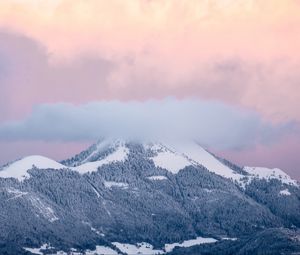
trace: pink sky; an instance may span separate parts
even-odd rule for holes
[[[275,123],[300,122],[300,14],[300,2],[296,0],[111,0],[11,0],[0,2],[0,121],[19,119],[30,113],[34,105],[44,103],[68,102],[78,104],[101,100],[145,100],[153,98],[159,99],[167,97],[211,99],[238,107],[251,109],[257,111],[265,121]],[[279,166],[300,180],[299,166],[300,162],[298,158],[300,134],[294,133],[272,145],[260,145],[245,150],[221,152],[229,158],[243,164]],[[2,158],[1,162],[18,155],[18,150],[11,144],[8,146],[16,152]],[[48,154],[58,156],[51,145]],[[0,149],[4,150],[6,144],[2,141]],[[28,152],[35,146],[28,144]]]

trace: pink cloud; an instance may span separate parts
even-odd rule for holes
[[[7,32],[0,33],[0,120],[18,119],[31,112],[33,106],[42,103],[69,102],[77,104],[93,101],[119,99],[125,101],[133,99],[142,101],[152,98],[163,98],[167,96],[182,98],[192,97],[217,100],[240,107],[254,109],[267,119],[275,122],[300,121],[300,49],[300,8],[299,1],[293,0],[185,0],[144,1],[140,0],[91,0],[87,1],[71,0],[12,0],[0,2],[0,27]],[[287,147],[298,149],[296,145],[283,141],[267,153],[268,147],[239,155],[243,159],[251,158],[263,160],[260,155],[269,155],[271,163],[272,154],[282,152],[282,158],[291,156],[298,158]],[[297,162],[292,160],[286,162]]]
[[[151,1],[134,0],[130,1],[113,0],[109,1],[95,0],[86,1],[60,0],[39,2],[35,0],[22,1],[14,0],[0,2],[0,26],[27,36],[45,48],[38,60],[34,64],[29,55],[23,58],[31,61],[31,69],[22,69],[24,74],[32,85],[31,97],[38,98],[41,86],[43,92],[51,94],[54,90],[57,96],[48,96],[54,101],[87,101],[93,99],[119,98],[124,100],[135,99],[159,98],[170,95],[182,97],[195,96],[205,98],[213,98],[256,109],[269,118],[275,120],[300,119],[298,103],[300,99],[299,82],[300,50],[300,30],[299,3],[294,0],[218,0],[198,1],[194,0],[182,1],[173,0]],[[90,59],[83,61],[79,59],[85,56],[92,56],[94,62],[100,59],[116,65],[113,71],[106,75],[97,74],[96,63],[91,63]],[[235,69],[216,70],[215,65],[225,65],[233,59],[237,60]],[[71,86],[74,91],[73,95],[67,95],[67,91]],[[16,77],[16,83],[24,84],[24,80],[20,80]],[[26,98],[24,104],[35,99]],[[77,98],[75,94],[81,95],[81,100]],[[88,89],[82,92],[87,85]]]
[[[60,66],[52,65],[48,62],[48,55],[45,49],[38,43],[29,38],[20,35],[3,32],[0,32],[0,62],[3,70],[1,75],[1,68],[0,66],[1,87],[0,100],[1,110],[0,108],[1,115],[0,119],[12,119],[19,118],[30,113],[33,106],[40,103],[61,102],[65,101],[76,103],[102,99],[106,97],[109,89],[106,85],[107,76],[113,67],[113,63],[101,58],[87,57],[75,60],[70,64]]]

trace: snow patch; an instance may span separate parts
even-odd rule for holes
[[[235,241],[239,238],[237,238],[223,237],[222,240],[226,240]]]
[[[55,161],[48,158],[41,156],[35,155],[33,156],[29,156],[15,162],[14,162],[7,166],[3,168],[0,172],[0,178],[14,178],[20,180],[18,181],[22,181],[25,179],[30,177],[29,173],[27,171],[33,168],[34,167],[41,169],[60,169],[67,168],[67,167]]]
[[[90,229],[98,235],[103,237],[106,235],[102,233],[93,227],[91,225]]]
[[[118,255],[119,253],[111,248],[110,247],[102,246],[96,246],[96,249],[94,251],[88,250],[85,251],[85,255]]]
[[[191,247],[191,246],[203,244],[208,243],[213,243],[217,242],[217,240],[213,238],[208,238],[198,237],[195,239],[193,239],[185,241],[181,243],[165,244],[165,250],[166,252],[170,252],[176,247]]]
[[[149,255],[160,254],[164,254],[164,251],[162,250],[155,250],[153,246],[153,245],[150,244],[145,242],[139,243],[135,244],[137,245],[131,244],[121,243],[117,242],[113,242],[114,245],[122,252],[128,254],[134,254]]]
[[[111,189],[113,187],[121,188],[123,189],[127,189],[129,185],[127,184],[129,183],[119,182],[109,181],[105,181],[104,184],[105,187]]]
[[[291,194],[288,189],[284,189],[286,190],[282,190],[278,193],[281,195],[287,196],[291,195]]]
[[[49,245],[51,244],[43,244],[41,247],[37,248],[31,248],[23,247],[23,249],[32,253],[33,254],[43,255],[44,253],[40,251],[43,250],[51,249],[54,248]]]
[[[39,251],[42,249],[38,248],[28,248],[24,247],[23,249],[24,249],[29,252],[33,254],[43,255],[43,253]]]
[[[147,177],[147,179],[152,180],[165,180],[169,179],[165,176],[149,176],[151,177]]]
[[[93,227],[91,223],[84,221],[82,221],[82,223],[88,225],[90,227],[91,231],[95,232],[96,234],[101,236],[103,237],[106,235],[100,232],[100,231]]]
[[[94,250],[85,250],[84,253],[80,252],[73,248],[69,249],[72,251],[70,252],[58,251],[54,254],[59,255],[66,255],[70,254],[75,255],[118,255],[119,253],[111,248],[106,246],[96,246],[96,249]],[[41,251],[46,251],[50,249],[54,249],[54,247],[52,247],[48,244],[43,244],[41,247],[37,248],[31,248],[23,247],[23,249],[33,254],[44,255],[44,252]],[[50,254],[54,255],[53,253]]]

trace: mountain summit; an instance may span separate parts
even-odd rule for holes
[[[72,158],[59,162],[40,156],[29,156],[3,166],[0,171],[0,228],[0,254],[166,254],[292,254],[300,250],[300,193],[299,184],[280,169],[272,169],[252,167],[240,167],[224,159],[217,157],[194,142],[153,142],[141,143],[107,139],[98,142]]]

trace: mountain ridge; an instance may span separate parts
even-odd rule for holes
[[[160,152],[158,156],[152,158],[157,166],[167,169],[171,172],[175,173],[187,166],[193,164],[199,164],[219,175],[233,180],[238,182],[245,177],[252,178],[268,179],[273,178],[295,186],[299,185],[298,181],[294,180],[282,170],[278,168],[254,167],[245,166],[240,168],[245,174],[241,174],[232,167],[233,166],[236,168],[237,166],[228,161],[232,166],[227,166],[224,162],[222,162],[223,159],[216,156],[196,143],[189,143],[188,146],[194,145],[198,146],[196,153],[198,154],[195,161],[195,152],[191,151],[192,157],[187,156],[190,153],[179,152],[175,149],[181,146],[179,145],[172,146],[159,142],[149,142],[141,144],[146,148],[147,148],[153,152]],[[22,158],[10,164],[6,164],[0,168],[0,178],[9,178],[9,172],[16,172],[17,167],[21,168],[26,176],[25,170],[29,170],[33,166],[42,169],[61,169],[68,168],[82,173],[86,173],[96,171],[103,164],[109,164],[118,161],[124,161],[129,151],[125,145],[131,142],[119,139],[116,140],[105,140],[99,141],[80,153],[68,159],[58,162],[52,159],[39,155],[33,155]],[[85,154],[85,158],[80,162],[75,158],[77,158]],[[17,179],[21,180],[22,176],[18,176]],[[14,174],[10,175],[13,179]],[[73,160],[73,164],[69,162]],[[95,163],[92,162],[99,162],[99,164]],[[117,150],[113,152],[114,148]],[[170,155],[163,155],[164,153]]]
[[[252,255],[263,249],[264,254],[281,254],[289,247],[291,253],[300,250],[300,233],[300,191],[298,183],[285,175],[280,171],[266,170],[263,175],[257,175],[258,169],[241,168],[212,154],[195,143],[177,144],[158,142],[137,143],[120,140],[102,140],[75,156],[59,163],[40,156],[26,157],[22,159],[6,166],[0,172],[0,227],[4,230],[0,235],[0,254],[31,254],[35,252],[42,254],[134,254],[150,254],[175,253],[179,249],[182,254],[195,254],[195,248],[198,254],[217,254],[216,249],[232,251],[231,247],[235,247],[234,255],[250,249]],[[263,236],[271,241],[273,237],[278,237],[276,249],[272,249],[270,245],[250,248],[245,240],[255,241]],[[8,174],[9,170],[18,168],[26,176],[19,179]],[[15,166],[26,166],[21,169]]]

